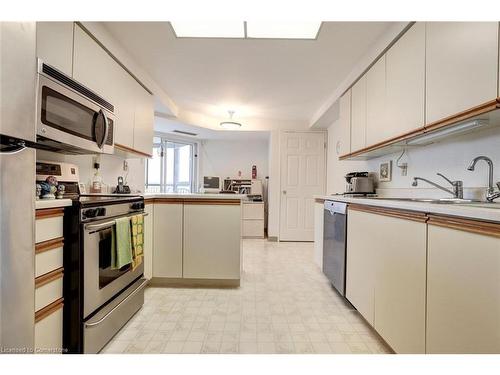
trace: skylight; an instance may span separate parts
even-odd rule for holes
[[[171,24],[177,37],[180,38],[219,38],[274,39],[316,39],[322,22],[290,22],[238,21],[176,21],[172,21]]]

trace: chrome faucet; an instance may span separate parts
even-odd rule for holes
[[[435,187],[451,194],[457,199],[463,199],[463,182],[458,180],[456,181],[452,181],[440,173],[436,174],[441,177],[446,180],[446,181],[452,185],[453,190],[448,189],[433,182],[424,178],[418,177],[414,177],[413,181],[412,186],[418,186],[418,180],[424,181],[425,182]]]
[[[493,163],[491,159],[485,156],[479,156],[475,158],[471,162],[467,168],[470,172],[475,170],[476,163],[481,160],[486,162],[488,165],[488,186],[486,198],[488,202],[492,202],[495,198],[496,199],[500,197],[500,182],[497,182],[497,184],[499,191],[495,191],[493,184]]]

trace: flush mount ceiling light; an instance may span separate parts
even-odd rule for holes
[[[224,121],[220,123],[220,126],[225,129],[228,130],[237,130],[241,128],[242,124],[237,122],[233,121],[232,120],[234,113],[234,111],[230,111],[232,110],[228,111],[230,119],[228,120],[230,121]]]
[[[311,22],[284,22],[262,21],[207,21],[193,21],[174,21],[170,22],[175,34],[179,38],[230,38],[253,39],[309,39],[313,40],[317,38],[322,22],[317,21]]]

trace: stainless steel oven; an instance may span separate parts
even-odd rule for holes
[[[37,143],[55,151],[77,154],[94,153],[105,153],[112,154],[114,150],[114,129],[115,125],[114,106],[105,99],[65,74],[39,60],[38,65],[37,121]]]
[[[86,318],[116,295],[144,273],[144,264],[142,263],[133,271],[131,265],[127,265],[119,269],[111,269],[111,258],[112,244],[111,237],[115,224],[115,219],[106,219],[98,221],[93,221],[89,223],[83,224],[84,233],[83,240],[83,265],[84,273],[83,277],[84,287],[84,297],[83,316]],[[133,213],[124,217],[135,215],[138,213]],[[111,206],[111,207],[120,209],[119,207]]]

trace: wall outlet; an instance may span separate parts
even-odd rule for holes
[[[123,163],[123,171],[128,171],[128,164],[127,160],[124,160]]]
[[[403,163],[399,165],[399,167],[401,170],[401,176],[407,176],[408,172],[408,165],[407,163]]]

